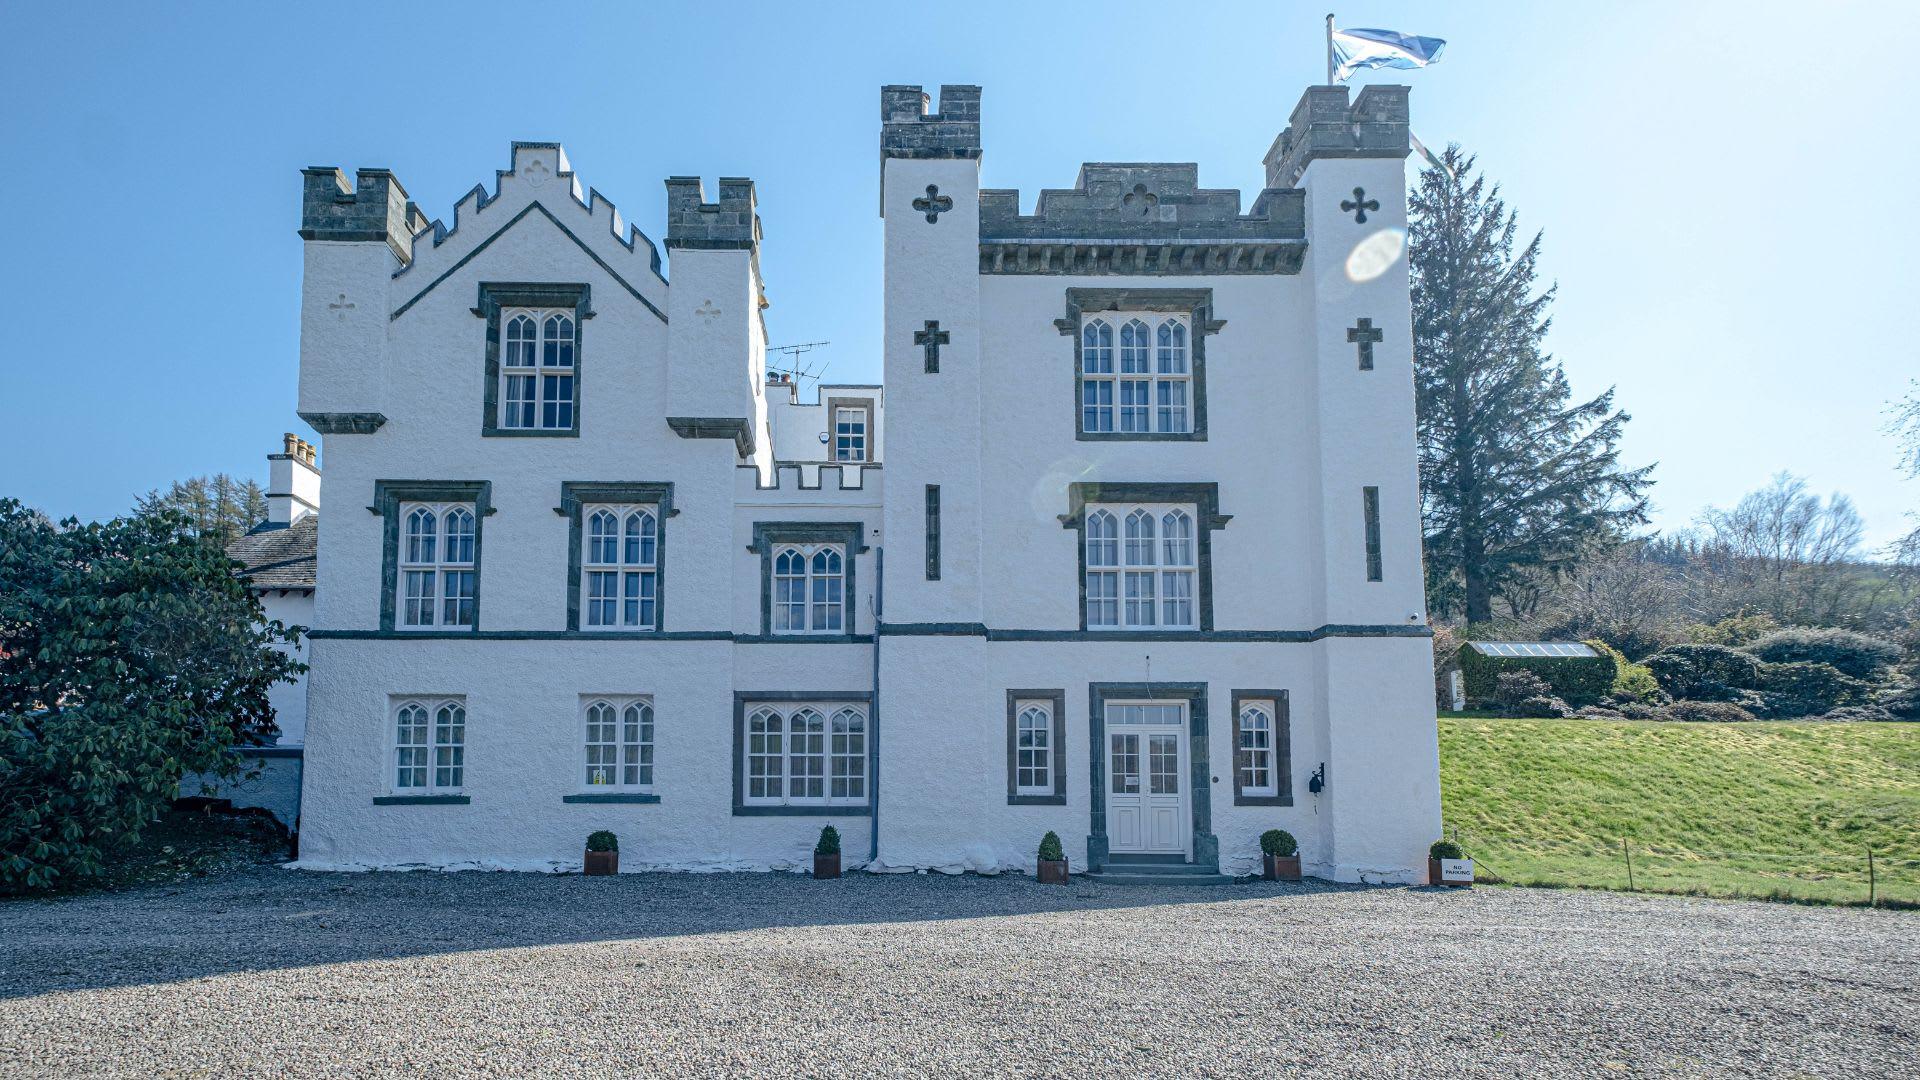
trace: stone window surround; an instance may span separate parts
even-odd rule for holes
[[[1207,288],[1075,288],[1066,289],[1065,316],[1054,321],[1057,331],[1071,339],[1074,379],[1073,398],[1074,428],[1077,441],[1207,441],[1205,338],[1222,330],[1227,322],[1213,317],[1213,289]],[[1124,311],[1168,312],[1188,315],[1191,431],[1180,433],[1158,432],[1085,432],[1081,402],[1083,390],[1082,327],[1085,316]]]
[[[873,692],[793,691],[735,691],[733,709],[732,816],[816,816],[871,817],[877,788],[877,721]],[[812,703],[856,703],[864,709],[866,717],[867,802],[860,804],[818,805],[748,804],[745,800],[745,781],[747,738],[746,719],[750,706],[768,703]]]
[[[495,512],[490,501],[491,482],[484,481],[375,480],[374,502],[367,510],[384,518],[382,530],[382,589],[380,631],[391,632],[396,630],[400,530],[401,524],[398,508],[402,502],[469,503],[474,513],[474,623],[456,632],[474,632],[480,628],[481,592],[483,581],[483,536],[485,519]]]
[[[1065,693],[1063,689],[1008,689],[1006,694],[1007,738],[1007,805],[1066,805],[1065,735]],[[1052,794],[1020,793],[1018,782],[1018,715],[1022,702],[1048,701],[1052,717],[1050,755]]]
[[[443,706],[454,705],[461,710],[462,739],[458,746],[466,748],[467,698],[462,694],[394,694],[388,696],[386,735],[385,794],[373,797],[372,805],[469,805],[472,801],[465,782],[468,766],[463,757],[461,766],[462,778],[460,785],[441,787],[433,784],[436,766],[436,751],[440,745],[436,740],[437,713]],[[399,712],[410,704],[425,709],[427,716],[426,766],[428,781],[427,787],[403,789],[396,786],[399,745],[396,737]]]
[[[1231,744],[1234,806],[1273,806],[1288,807],[1294,805],[1291,769],[1290,692],[1283,689],[1236,689],[1231,692],[1233,724]],[[1270,700],[1273,704],[1273,735],[1272,750],[1276,795],[1244,794],[1238,758],[1240,746],[1240,719],[1245,703]]]
[[[829,436],[826,448],[828,462],[834,464],[878,464],[874,399],[870,397],[832,397],[826,400],[826,432]],[[865,413],[864,457],[857,460],[840,461],[837,457],[837,411],[842,408],[858,410]]]
[[[1233,516],[1218,513],[1218,484],[1214,482],[1085,482],[1068,484],[1068,512],[1059,516],[1063,528],[1075,531],[1077,538],[1077,584],[1079,631],[1089,632],[1086,603],[1086,548],[1085,525],[1088,504],[1122,503],[1185,504],[1194,507],[1197,578],[1197,627],[1182,629],[1128,630],[1120,629],[1091,631],[1120,641],[1137,635],[1180,636],[1210,633],[1213,628],[1211,532],[1224,528]]]
[[[486,319],[482,437],[578,437],[580,432],[583,376],[583,329],[585,321],[593,317],[588,283],[512,283],[480,282],[474,315]],[[572,426],[565,428],[503,428],[499,424],[501,366],[500,359],[502,329],[499,320],[504,308],[571,308],[574,313],[574,346]]]
[[[1161,700],[1186,702],[1188,715],[1189,797],[1193,831],[1192,842],[1193,864],[1204,866],[1218,866],[1218,840],[1211,830],[1211,772],[1207,707],[1207,684],[1203,682],[1095,682],[1089,684],[1090,796],[1090,834],[1087,839],[1089,871],[1101,870],[1109,860],[1109,838],[1106,826],[1107,787],[1106,706],[1109,701]]]
[[[866,525],[862,522],[800,521],[754,521],[753,540],[747,551],[760,557],[760,609],[762,638],[771,641],[814,641],[849,642],[857,640],[856,557],[869,551],[864,541]],[[841,633],[791,632],[775,635],[771,624],[773,556],[778,547],[784,543],[807,544],[844,544],[843,624]]]
[[[633,636],[659,635],[664,632],[666,590],[668,519],[680,513],[673,505],[674,484],[670,482],[636,481],[566,481],[561,484],[561,504],[553,508],[555,513],[568,519],[568,578],[566,629],[570,632],[581,631],[580,607],[583,567],[582,563],[583,507],[597,504],[650,504],[656,506],[655,625],[649,629],[593,628],[595,633],[602,632]]]
[[[582,694],[579,699],[581,711],[579,731],[581,753],[576,768],[583,770],[574,775],[580,790],[562,796],[561,802],[572,804],[656,804],[662,801],[654,786],[636,787],[613,785],[594,787],[581,783],[585,764],[585,731],[587,724],[587,711],[596,701],[612,704],[616,709],[616,724],[624,722],[624,707],[641,703],[651,710],[655,709],[652,694],[617,694]],[[658,769],[657,745],[658,715],[655,710],[654,719],[656,742],[647,745],[655,747],[654,768]]]

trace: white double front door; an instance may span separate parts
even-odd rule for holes
[[[1188,783],[1188,744],[1186,703],[1142,702],[1108,703],[1106,707],[1109,849],[1114,854],[1192,855]]]

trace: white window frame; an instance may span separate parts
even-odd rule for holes
[[[740,790],[742,806],[866,806],[869,796],[868,749],[871,732],[864,702],[748,702],[743,705]]]
[[[399,523],[395,581],[395,628],[407,631],[447,629],[472,631],[477,623],[478,543],[479,510],[474,502],[400,502],[396,509]],[[432,536],[426,536],[415,524],[421,521],[432,523]],[[455,596],[453,586],[461,586],[464,595]]]
[[[843,543],[807,543],[775,542],[770,559],[771,577],[769,582],[770,630],[779,635],[848,634],[850,614],[847,603],[847,545]],[[799,618],[796,625],[790,590],[796,585],[800,588]],[[783,561],[798,556],[800,573],[794,573],[790,564],[783,569]],[[820,556],[831,556],[830,566],[819,566]]]
[[[1277,758],[1278,711],[1276,702],[1271,699],[1248,699],[1241,702],[1236,722],[1236,740],[1234,764],[1239,782],[1237,795],[1251,797],[1275,797],[1279,794]],[[1254,783],[1255,778],[1264,774],[1266,783]]]
[[[465,792],[466,704],[465,697],[410,696],[393,697],[388,713],[389,753],[387,778],[389,791],[397,795],[430,795],[457,794]],[[403,716],[410,722],[402,726]]]
[[[1113,436],[1188,435],[1194,432],[1195,410],[1190,316],[1163,312],[1106,312],[1083,316],[1081,332],[1079,422],[1081,433]]]
[[[1198,507],[1190,503],[1090,503],[1085,507],[1084,542],[1085,577],[1083,607],[1087,629],[1106,631],[1149,630],[1189,631],[1199,629]]]
[[[871,409],[865,405],[835,405],[833,409],[833,458],[835,462],[861,463],[870,462]]]
[[[506,308],[500,312],[501,350],[498,429],[505,430],[565,431],[573,429],[578,366],[575,312],[566,309]],[[522,327],[522,319],[531,325],[531,337]]]
[[[1052,700],[1043,698],[1015,700],[1015,794],[1021,796],[1050,796],[1055,793],[1054,780],[1055,757],[1059,749],[1053,745],[1054,720]]]
[[[662,541],[663,516],[656,504],[589,503],[581,505],[579,605],[581,630],[651,632],[658,629],[660,604],[659,552]],[[610,515],[614,527],[612,561],[604,561],[606,538],[593,533],[599,516]],[[614,589],[612,597],[594,595],[602,578],[609,578]],[[612,621],[602,621],[606,603],[612,603]],[[631,535],[629,526],[638,518],[641,530]]]
[[[582,793],[653,793],[657,777],[655,754],[656,718],[651,697],[642,695],[582,695],[580,713],[581,759],[575,778]]]

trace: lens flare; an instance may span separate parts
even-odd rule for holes
[[[1399,260],[1405,250],[1406,238],[1404,231],[1396,228],[1384,228],[1373,233],[1361,241],[1353,248],[1346,261],[1346,272],[1350,280],[1356,283],[1369,282],[1385,273]]]

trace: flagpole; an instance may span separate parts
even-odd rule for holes
[[[1326,39],[1327,85],[1331,86],[1335,85],[1335,65],[1333,44],[1334,14],[1330,13],[1325,16]]]

